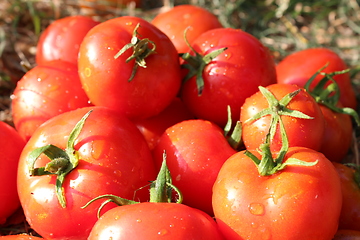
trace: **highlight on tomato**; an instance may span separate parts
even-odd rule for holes
[[[38,127],[47,120],[62,113],[79,108],[91,106],[89,99],[82,87],[78,74],[77,65],[60,60],[54,60],[34,67],[26,73],[18,82],[16,87],[12,95],[12,117],[16,129],[23,138],[27,141]]]
[[[77,64],[79,49],[81,43],[84,37],[90,29],[100,23],[91,17],[79,15],[74,15],[57,19],[50,24],[41,34],[39,39],[37,43],[37,50],[35,56],[36,64],[41,65],[47,62],[55,60],[60,60],[69,62],[75,64]]]
[[[0,208],[0,225],[5,223],[8,218],[20,207],[20,203],[17,190],[17,169],[20,155],[25,145],[25,141],[13,127],[4,122],[0,122],[0,150],[1,154],[0,161],[0,197],[1,201]]]
[[[199,6],[187,4],[184,4],[175,6],[169,10],[158,14],[150,22],[157,27],[167,35],[171,40],[179,53],[184,53],[189,51],[189,47],[185,39],[185,30],[187,42],[191,44],[198,36],[207,31],[213,29],[218,28],[222,28],[223,26],[219,19],[218,19],[216,15],[204,8]]]
[[[96,203],[85,209],[80,208],[90,200],[100,195],[107,194],[112,194],[139,201],[148,201],[148,192],[143,187],[156,177],[155,169],[151,153],[144,138],[137,128],[131,121],[115,111],[102,107],[87,107],[67,112],[54,117],[47,121],[37,129],[27,143],[20,157],[18,172],[17,184],[20,200],[27,222],[38,234],[47,239],[87,239],[91,229],[97,220],[96,213],[100,205]],[[116,206],[109,203],[104,210],[109,209]]]
[[[147,21],[138,17],[122,16],[105,21],[92,28],[85,37],[80,47],[78,62],[79,72],[81,83],[91,102],[97,106],[104,106],[119,112],[131,119],[137,119],[146,118],[157,115],[166,108],[177,95],[181,84],[180,67],[178,54],[172,42],[166,35],[153,25]]]

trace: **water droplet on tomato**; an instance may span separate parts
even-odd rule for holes
[[[264,206],[263,204],[259,203],[252,203],[248,206],[250,213],[252,213],[254,215],[263,215],[265,211]]]
[[[136,221],[137,223],[141,223],[143,221],[141,219],[137,219]]]
[[[87,67],[86,69],[85,67],[84,73],[86,77],[90,77],[91,75],[91,69]]]
[[[163,236],[167,234],[168,234],[168,230],[164,229],[160,230],[158,233],[158,235]]]

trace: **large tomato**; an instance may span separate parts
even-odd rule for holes
[[[213,13],[202,7],[193,5],[184,4],[182,5],[178,5],[167,11],[159,13],[151,22],[153,24],[165,33],[171,40],[174,44],[176,48],[179,53],[184,53],[189,51],[189,47],[185,40],[185,30],[186,32],[186,40],[191,44],[198,36],[207,31],[211,29],[223,27],[218,18]]]
[[[322,72],[329,73],[344,70],[348,68],[345,62],[338,54],[331,50],[326,48],[310,48],[296,52],[287,56],[276,66],[277,80],[279,83],[294,84],[304,87],[305,83],[321,68],[328,64],[326,68],[322,70]],[[345,73],[333,77],[338,84],[340,89],[340,101],[343,106],[346,107],[356,108],[357,103],[354,90],[352,87],[351,81],[349,73]],[[318,75],[311,86],[315,86],[323,76]]]
[[[52,118],[39,127],[27,143],[20,158],[18,173],[18,190],[22,207],[27,220],[32,228],[46,239],[87,239],[89,233],[97,219],[96,214],[99,204],[95,203],[85,209],[81,209],[88,201],[102,194],[112,194],[141,201],[148,201],[148,192],[139,190],[156,177],[153,161],[149,148],[141,133],[131,121],[115,112],[103,107],[87,107],[67,112]],[[50,150],[57,149],[57,154],[48,151],[38,157],[33,150],[43,149],[51,146]],[[74,126],[81,122],[83,127],[74,132],[80,135],[74,137],[73,132]],[[83,116],[90,113],[92,111],[84,121]],[[49,172],[54,174],[46,175],[40,174]],[[58,150],[65,150],[67,155]],[[51,156],[56,158],[50,161]]]
[[[258,86],[265,86],[276,83],[276,75],[274,62],[270,53],[266,47],[262,45],[260,41],[250,34],[238,29],[224,28],[219,28],[207,31],[194,40],[192,44],[193,50],[197,52],[196,61],[198,65],[192,65],[194,59],[190,58],[185,63],[190,64],[190,68],[195,70],[196,74],[184,83],[181,93],[181,97],[187,107],[193,112],[196,117],[212,121],[224,127],[228,119],[227,107],[230,106],[233,118],[233,122],[236,122],[240,113],[240,109],[246,98],[258,91]],[[210,55],[225,48],[226,50],[215,56]],[[204,56],[199,60],[198,56]],[[203,80],[203,86],[200,84]]]
[[[55,60],[36,66],[25,74],[18,83],[12,95],[12,116],[15,127],[21,136],[27,141],[36,129],[45,121],[61,113],[83,107],[91,106],[89,99],[82,88],[78,74],[77,65],[60,60]]]
[[[145,20],[135,17],[125,16],[111,19],[101,23],[91,29],[85,37],[80,47],[79,61],[78,63],[80,79],[84,88],[92,103],[95,105],[108,107],[124,114],[132,119],[139,118],[146,118],[156,115],[166,108],[178,93],[181,83],[179,58],[176,49],[168,37],[153,25]]]
[[[60,60],[67,61],[74,64],[77,64],[78,54],[80,45],[84,37],[90,29],[99,23],[99,22],[87,16],[76,15],[62,18],[56,20],[45,29],[42,33],[37,44],[36,59],[36,63],[41,65],[49,61],[56,60]]]
[[[288,149],[282,163],[298,160],[316,163],[308,166],[298,165],[289,165],[274,174],[262,176],[253,161],[242,151],[233,155],[225,162],[220,171],[213,188],[213,209],[220,229],[228,240],[254,240],[265,239],[288,240],[307,240],[311,239],[322,240],[331,240],[337,230],[342,201],[340,179],[333,165],[323,154],[308,148],[294,147]],[[258,151],[254,150],[252,154],[260,158]]]
[[[339,220],[339,229],[355,230],[360,231],[360,188],[358,176],[358,169],[356,170],[348,166],[344,165],[340,163],[334,162],[334,165],[340,177],[342,189],[343,202],[341,214]]]
[[[183,240],[187,239],[206,240],[222,240],[223,238],[218,229],[216,222],[207,214],[199,210],[182,204],[174,203],[141,203],[137,204],[116,207],[104,213],[96,223],[91,232],[88,240],[101,240],[105,239],[120,240],[128,240],[130,235],[132,240],[155,240],[159,239],[170,240]]]
[[[158,168],[162,165],[164,150],[167,156],[167,165],[173,177],[173,183],[182,193],[184,198],[183,203],[206,212],[210,215],[213,215],[211,199],[212,193],[212,187],[219,171],[222,165],[235,151],[228,143],[224,135],[224,131],[215,124],[209,121],[200,119],[194,119],[180,122],[166,129],[153,151],[154,160]]]
[[[25,141],[21,137],[16,131],[16,130],[9,125],[5,123],[0,121],[0,150],[1,154],[0,161],[0,202],[1,200],[0,209],[0,224],[4,224],[8,217],[9,217],[20,207],[20,203],[16,186],[17,170],[19,158],[24,146],[25,146]]]
[[[277,118],[282,120],[288,139],[290,146],[298,146],[307,147],[315,150],[319,150],[322,144],[325,123],[323,115],[318,104],[308,92],[298,86],[289,84],[273,84],[259,91],[247,98],[241,109],[240,120],[242,123],[242,135],[244,144],[247,149],[256,149],[264,142],[267,136],[273,120]],[[282,145],[282,140],[278,125],[274,130],[271,145],[272,150],[279,151]]]

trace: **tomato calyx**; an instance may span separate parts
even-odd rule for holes
[[[270,141],[274,138],[276,131],[277,123],[281,122],[281,116],[287,116],[296,118],[307,119],[313,119],[313,118],[299,111],[287,108],[287,106],[290,102],[302,89],[298,89],[286,95],[281,99],[279,101],[266,87],[259,86],[259,89],[266,99],[269,105],[269,107],[261,111],[245,121],[244,124],[254,121],[263,117],[267,115],[271,115],[271,122],[269,130],[270,134]]]
[[[242,143],[242,137],[241,139],[242,133],[242,125],[240,121],[236,121],[236,123],[234,127],[232,125],[231,109],[229,105],[227,106],[228,120],[224,128],[224,135],[227,139],[228,142],[233,149],[238,150],[239,150],[240,147]]]
[[[155,43],[147,38],[139,39],[137,35],[141,35],[137,31],[140,26],[140,23],[135,26],[132,37],[130,43],[126,44],[114,57],[116,59],[125,52],[130,49],[134,50],[133,51],[132,55],[126,59],[126,63],[127,63],[134,59],[135,60],[135,64],[132,71],[130,78],[128,79],[129,83],[135,76],[137,69],[139,66],[145,68],[147,67],[145,59],[152,54],[156,53],[156,47]]]
[[[347,107],[342,108],[337,106],[340,98],[340,91],[339,87],[337,83],[333,78],[333,76],[346,73],[350,71],[350,69],[345,69],[345,70],[328,73],[320,72],[326,68],[328,64],[327,64],[317,71],[306,83],[304,87],[306,91],[308,91],[313,98],[314,98],[316,102],[325,106],[334,112],[343,114],[347,114],[352,116],[358,126],[360,126],[360,119],[358,113],[354,109]],[[324,76],[317,84],[311,91],[310,89],[310,85],[319,74]],[[329,82],[331,83],[326,86]]]
[[[38,148],[31,151],[28,157],[28,168],[30,176],[56,175],[56,182],[55,187],[58,200],[61,206],[64,208],[66,207],[66,203],[65,194],[63,186],[64,181],[67,174],[77,167],[79,160],[77,152],[74,148],[75,142],[81,131],[83,127],[86,120],[92,111],[92,110],[88,111],[75,126],[71,132],[69,136],[65,150],[51,144]],[[35,168],[35,164],[37,160],[41,154],[45,154],[51,161],[43,167]]]
[[[190,49],[195,55],[196,56],[194,56],[189,53],[181,53],[179,54],[182,59],[187,63],[182,64],[181,67],[184,68],[188,69],[189,71],[183,80],[184,82],[195,76],[196,76],[196,83],[198,92],[198,96],[201,96],[204,88],[204,81],[202,75],[205,67],[215,58],[226,50],[227,50],[227,47],[219,48],[212,51],[204,56],[200,54],[196,51],[194,49],[187,40],[186,35],[186,33],[188,29],[186,29],[184,34],[184,38],[186,43]]]
[[[150,185],[150,202],[157,203],[172,203],[172,192],[175,191],[178,196],[176,203],[182,203],[183,198],[182,194],[178,188],[172,184],[172,180],[170,172],[166,164],[166,154],[164,151],[162,165],[155,181],[152,181]],[[92,203],[98,200],[103,199],[107,199],[101,205],[98,210],[97,215],[99,219],[101,211],[106,204],[112,202],[120,206],[135,204],[141,203],[139,202],[123,198],[109,194],[105,194],[107,195],[102,195],[90,200],[87,204],[82,207],[84,209]]]
[[[271,121],[269,129],[265,139],[265,142],[259,146],[259,152],[261,156],[261,160],[248,150],[246,150],[244,154],[250,158],[256,165],[261,176],[268,176],[276,173],[289,165],[293,165],[312,166],[318,163],[316,162],[307,162],[292,158],[288,158],[285,162],[284,159],[287,152],[288,152],[289,146],[288,138],[286,132],[281,116],[283,115],[297,118],[310,119],[313,118],[299,111],[287,108],[287,106],[290,102],[301,90],[301,89],[296,90],[286,95],[282,99],[278,100],[268,89],[259,85],[259,89],[266,99],[268,101],[269,107],[261,111],[245,121],[244,124],[253,121],[267,115],[271,115]],[[270,148],[270,144],[275,135],[278,124],[280,131],[282,144],[281,148],[277,154],[276,158],[274,158]]]

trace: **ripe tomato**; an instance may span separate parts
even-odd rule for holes
[[[122,113],[132,119],[139,118],[146,118],[157,115],[167,107],[176,96],[181,85],[180,68],[179,60],[177,52],[173,44],[167,36],[154,26],[145,20],[135,17],[125,16],[108,20],[99,24],[90,30],[84,39],[80,47],[79,61],[78,65],[80,78],[83,86],[92,103],[99,106],[105,106]],[[124,50],[123,46],[130,47],[131,38],[136,44],[134,47],[137,56],[132,55],[135,59],[130,58],[132,53],[131,47],[118,56],[119,50]]]
[[[10,217],[20,206],[20,203],[16,186],[16,181],[17,175],[16,175],[19,157],[25,145],[25,141],[21,137],[16,131],[16,130],[9,125],[5,123],[0,121],[0,150],[1,154],[0,163],[0,197],[1,201],[0,208],[0,224],[4,224],[9,216]]]
[[[35,240],[44,239],[42,238],[24,234],[20,234],[18,235],[12,235],[0,236],[0,239],[3,240]]]
[[[342,190],[342,196],[343,200],[342,209],[339,221],[339,229],[355,230],[360,231],[360,189],[359,182],[355,179],[356,170],[350,167],[340,163],[334,162],[333,163],[340,177],[341,184]]]
[[[353,128],[352,121],[350,115],[335,112],[325,106],[320,104],[320,108],[323,114],[325,121],[325,129],[320,150],[328,159],[332,161],[341,162],[347,154],[351,146],[352,140],[352,134]]]
[[[271,115],[279,115],[283,122],[290,146],[298,146],[307,147],[315,150],[319,150],[322,144],[325,123],[324,118],[319,106],[310,94],[303,89],[295,85],[285,84],[274,84],[266,87],[263,91],[258,91],[247,99],[241,108],[240,119],[242,123],[242,136],[246,149],[256,149],[264,142],[269,130],[273,118]],[[281,147],[282,143],[280,131],[277,126],[275,134],[271,143],[271,149],[274,151],[279,151]],[[293,111],[300,112],[313,119],[294,117]],[[261,113],[266,109],[267,113],[256,120],[251,119]],[[285,101],[286,97],[294,93],[295,91],[299,91],[296,95],[292,97],[290,101]],[[271,96],[265,97],[264,91]]]
[[[193,5],[184,4],[182,5],[178,5],[174,7],[168,11],[162,12],[155,16],[151,23],[153,24],[166,34],[171,40],[179,53],[184,53],[189,51],[189,48],[185,40],[184,32],[186,31],[186,37],[187,41],[191,44],[198,36],[207,31],[211,29],[219,28],[223,27],[218,18],[213,13],[202,7]]]
[[[62,18],[56,20],[45,29],[42,33],[37,44],[36,61],[37,64],[41,65],[49,61],[56,60],[60,60],[67,61],[74,64],[77,64],[78,54],[80,45],[84,37],[89,30],[93,27],[99,23],[91,18],[86,16],[75,15]]]
[[[128,240],[130,235],[132,240],[141,240],[145,239],[150,240],[160,239],[179,240],[187,239],[206,240],[222,240],[223,238],[219,231],[215,221],[209,216],[200,210],[176,203],[158,203],[148,202],[143,203],[121,206],[112,209],[104,213],[96,223],[91,232],[88,240],[112,239],[113,240]]]
[[[192,207],[197,208],[213,216],[211,200],[212,192],[212,187],[215,181],[217,175],[222,165],[228,157],[235,153],[235,150],[231,148],[226,139],[222,129],[212,122],[200,119],[194,119],[180,122],[168,128],[161,137],[158,144],[153,150],[153,154],[156,165],[160,169],[163,158],[163,154],[165,150],[167,156],[166,161],[173,178],[173,183],[182,193],[184,198],[183,203]]]
[[[36,130],[26,145],[20,158],[18,173],[18,190],[22,207],[27,220],[32,228],[46,239],[86,239],[97,219],[96,214],[100,204],[93,204],[85,209],[80,208],[90,200],[100,195],[107,194],[112,194],[141,201],[148,201],[148,191],[137,191],[156,177],[152,156],[146,142],[140,132],[131,121],[115,112],[103,107],[90,107],[75,110],[61,114],[47,121]],[[59,188],[60,176],[56,174],[46,175],[34,174],[37,172],[42,173],[41,167],[48,166],[50,153],[40,155],[37,159],[34,166],[36,171],[30,171],[34,157],[34,150],[49,144],[56,146],[69,152],[73,159],[78,159],[77,165],[72,162],[59,169],[57,173],[61,174],[71,166],[76,166],[64,178],[63,182]],[[75,139],[70,133],[82,117],[92,109],[93,110],[86,120],[79,134]],[[57,161],[51,161],[53,167],[65,157],[57,157]],[[73,149],[69,147],[69,139],[75,140]],[[61,206],[61,198],[66,205]],[[112,206],[107,204],[108,209]]]
[[[154,149],[158,142],[161,136],[169,126],[170,127],[175,124],[184,120],[195,118],[184,105],[179,98],[174,98],[173,102],[163,111],[157,115],[149,118],[143,119],[134,120],[134,122],[144,136],[148,143],[150,150]]]
[[[242,239],[252,240],[265,239],[288,240],[307,240],[311,239],[328,240],[336,234],[341,207],[341,189],[339,177],[333,165],[323,154],[308,148],[294,147],[288,150],[283,160],[284,164],[292,159],[296,159],[308,162],[318,162],[313,166],[290,165],[274,174],[266,176],[261,176],[254,162],[242,151],[233,155],[225,162],[220,171],[213,188],[213,208],[219,227],[227,240]],[[251,153],[259,157],[258,151],[254,150]]]
[[[345,62],[340,57],[338,54],[331,50],[326,48],[310,48],[296,52],[287,56],[276,66],[277,80],[279,83],[294,84],[304,87],[305,83],[320,69],[324,67],[328,62],[328,66],[321,72],[329,73],[344,70],[348,68]],[[345,73],[333,77],[338,84],[340,89],[340,101],[344,107],[350,107],[355,109],[357,104],[354,90],[353,90],[349,73]],[[323,76],[318,75],[313,82],[312,86],[316,85]]]
[[[45,121],[61,113],[83,107],[91,106],[89,99],[82,88],[78,74],[76,65],[60,60],[54,60],[35,67],[26,73],[18,83],[12,95],[12,116],[15,127],[21,136],[27,141],[36,129]]]
[[[241,30],[228,28],[219,28],[207,31],[194,40],[192,46],[195,51],[202,56],[209,56],[208,54],[223,48],[228,48],[210,61],[203,69],[195,67],[198,74],[184,83],[181,93],[181,97],[185,104],[196,117],[203,119],[212,121],[223,127],[227,123],[228,117],[227,108],[230,106],[233,118],[233,123],[237,121],[240,114],[240,109],[246,98],[258,91],[258,86],[265,86],[276,83],[276,75],[274,61],[268,49],[260,43],[260,41],[253,36]],[[199,95],[197,76],[202,76],[203,82],[204,83],[202,93]]]

